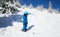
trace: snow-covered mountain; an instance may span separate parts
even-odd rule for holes
[[[9,15],[9,16],[8,15],[3,17],[0,17],[0,37],[60,37],[60,13],[58,12],[59,11],[54,9],[52,11],[49,11],[49,9],[46,9],[40,6],[41,7],[33,8],[31,5],[30,7],[26,7],[25,5],[24,6],[21,6],[21,8],[18,8],[21,11],[16,14],[11,14],[11,15]],[[22,22],[22,16],[24,11],[28,11],[30,14],[28,15],[28,27],[27,28],[33,27],[29,30],[26,32],[21,31],[23,25],[22,24],[23,22]],[[2,14],[1,16],[3,16]],[[51,12],[53,12],[51,13]],[[8,16],[8,17],[7,17]]]
[[[29,9],[29,8],[26,8],[24,9],[24,12],[25,10],[28,11],[29,13],[32,13],[30,15],[28,15],[28,29],[30,26],[34,25],[34,27],[33,26],[31,30],[28,30],[27,32],[24,32],[20,30],[22,29],[22,21],[20,19],[21,17],[20,13],[18,13],[17,15],[12,15],[8,17],[3,17],[4,18],[0,17],[1,21],[0,21],[0,25],[4,24],[5,25],[5,24],[10,24],[11,26],[8,25],[7,27],[4,28],[0,28],[0,37],[27,37],[28,35],[29,37],[60,37],[60,29],[59,29],[60,28],[60,14],[56,14],[56,13],[49,13],[46,9],[42,11],[36,9],[37,8]],[[12,21],[14,21],[12,22]],[[1,18],[2,18],[2,19]],[[19,21],[20,20],[20,21]],[[11,22],[11,23],[10,22]],[[11,24],[12,24],[12,25]]]

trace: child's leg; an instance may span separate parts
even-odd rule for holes
[[[26,31],[27,29],[27,23],[23,23],[23,29],[21,30]]]

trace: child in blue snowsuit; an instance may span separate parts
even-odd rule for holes
[[[24,12],[23,19],[23,27],[22,31],[26,31],[25,32],[27,31],[27,26],[28,22],[27,18],[28,12]]]

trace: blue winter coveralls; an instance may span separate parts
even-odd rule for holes
[[[28,22],[27,18],[28,12],[24,12],[23,19],[23,29],[21,30],[26,31],[27,30],[27,26]]]

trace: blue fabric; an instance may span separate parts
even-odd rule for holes
[[[23,23],[26,23],[27,21],[27,16],[23,15]]]
[[[27,23],[23,23],[23,29],[21,29],[25,31],[27,28]]]
[[[24,13],[23,18],[23,30],[26,30],[27,28],[27,24],[28,22],[27,17],[27,13]]]

